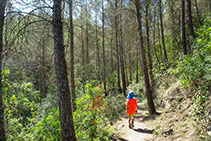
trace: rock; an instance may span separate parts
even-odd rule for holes
[[[174,130],[173,132],[173,129],[168,129],[170,130],[165,131],[162,133],[165,137],[173,134]]]
[[[118,130],[119,129],[123,127],[125,126],[122,124],[118,126]]]
[[[208,124],[207,127],[207,131],[211,131],[211,124]]]

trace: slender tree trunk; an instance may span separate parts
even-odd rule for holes
[[[0,140],[2,141],[6,141],[5,127],[4,124],[4,110],[3,97],[2,86],[3,88],[2,81],[2,62],[3,56],[2,58],[3,48],[3,32],[4,22],[4,18],[6,3],[7,0],[1,0],[0,3]]]
[[[63,141],[67,141],[71,140],[72,141],[76,141],[75,133],[74,129],[72,111],[71,101],[69,85],[68,83],[67,68],[66,64],[64,48],[63,33],[63,25],[61,19],[61,5],[62,1],[60,0],[53,0],[53,15],[52,19],[53,23],[53,31],[54,43],[54,47],[55,61],[54,59],[55,65],[57,83],[58,95],[59,107],[60,115],[61,133],[61,137]]]
[[[128,80],[129,82],[128,78],[129,74],[128,74],[127,61],[125,61],[125,76],[126,86],[127,89],[128,85]],[[126,95],[127,97],[127,92]],[[126,59],[126,56],[125,57]]]
[[[185,0],[181,0],[181,45],[183,50],[183,54],[186,55],[187,53],[186,43],[185,28]]]
[[[116,38],[115,36],[116,40],[116,50],[117,64],[117,70],[118,84],[118,89],[121,93],[120,77],[120,74],[119,63],[120,65],[119,60],[119,48],[118,33],[118,17],[117,13],[118,7],[118,0],[115,0],[115,13],[116,11],[115,18],[115,34]]]
[[[113,34],[111,34],[110,45],[110,51],[111,57],[110,55],[111,59],[110,57],[111,61],[111,73],[113,73],[115,68],[114,67],[113,53],[113,41],[112,43],[113,39]],[[114,89],[115,85],[115,84],[113,80],[115,79],[113,77],[112,79],[112,85]]]
[[[201,19],[201,17],[200,12],[198,8],[198,4],[197,0],[195,0],[195,6],[197,14],[197,18],[200,25],[204,24],[203,23]]]
[[[129,60],[129,80],[132,81],[132,73],[131,62],[132,64],[131,59],[131,53],[130,51],[128,55],[130,56],[128,56]]]
[[[149,11],[148,13],[149,7],[149,1],[146,1],[146,16],[145,14],[146,18],[145,16],[146,20],[146,27],[147,41],[148,55],[149,68],[149,72],[151,80],[151,84],[153,84],[153,80],[152,65],[152,61],[151,52],[149,34],[149,29],[150,31],[149,26],[148,18],[150,17],[148,17]]]
[[[106,87],[106,68],[105,53],[105,46],[104,41],[105,37],[103,36],[105,36],[104,29],[104,15],[105,17],[104,13],[105,15],[104,10],[104,1],[102,0],[102,41],[103,55],[103,74],[104,86],[104,90],[105,96],[107,96]]]
[[[209,12],[211,12],[211,2],[209,2]]]
[[[110,46],[110,55],[111,59],[110,57],[111,61],[111,72],[112,74],[114,70],[113,61],[113,43],[112,45],[113,37],[111,33]]]
[[[41,80],[40,78],[41,83],[40,86],[41,84],[40,89],[40,97],[41,99],[46,97],[46,90],[45,92],[46,88],[45,78],[46,80],[45,76],[46,78],[45,73],[46,75],[45,70],[45,40],[43,37],[42,41],[41,50],[41,59],[40,66]]]
[[[178,25],[174,23],[176,23],[175,18],[175,13],[174,15],[175,11],[173,8],[174,5],[175,7],[175,1],[173,2],[174,1],[169,1],[170,12],[171,16],[171,26],[172,34],[174,41],[174,43],[175,41],[179,49],[180,45],[177,39],[177,30],[176,25]]]
[[[154,14],[153,25],[153,29],[154,27],[153,32],[153,47],[156,58],[158,65],[160,65],[160,62],[157,54],[156,45],[155,32],[156,34],[156,16],[155,15],[157,14]]]
[[[122,14],[121,12],[120,19],[120,60],[121,72],[123,89],[123,93],[126,97],[126,85],[125,74],[124,59],[123,60],[124,55],[123,44],[122,45],[123,40],[122,29],[122,21],[121,23],[122,19]]]
[[[75,81],[74,66],[74,38],[73,23],[73,13],[72,15],[73,8],[72,10],[73,5],[73,1],[71,0],[69,0],[69,21],[70,27],[69,31],[70,35],[70,67],[71,83],[71,93],[72,99],[73,111],[77,110],[76,109],[75,98],[76,97],[75,92]]]
[[[188,20],[189,32],[192,37],[195,38],[195,33],[194,32],[192,18],[191,5],[191,0],[187,0],[188,14]]]
[[[139,81],[139,69],[138,71],[139,67],[138,63],[139,65],[138,61],[136,61],[136,83],[140,82]],[[136,60],[140,60],[139,59],[139,52],[137,50],[137,56],[136,54],[137,58]]]
[[[160,20],[161,32],[162,44],[163,46],[164,60],[165,61],[167,62],[168,61],[167,54],[165,46],[165,42],[164,33],[163,24],[162,11],[162,0],[159,0],[159,6]]]
[[[97,71],[98,75],[97,73],[98,83],[101,83],[100,74],[100,49],[98,39],[99,41],[98,36],[98,18],[97,13],[98,13],[97,9],[97,5],[96,4],[96,9],[95,13],[96,13],[95,17],[96,29],[95,28],[96,34],[96,41],[97,55],[97,62],[96,60],[97,64],[97,69],[98,69]]]
[[[148,110],[151,116],[152,115],[156,113],[156,111],[154,106],[154,102],[153,101],[151,88],[149,80],[147,64],[147,60],[146,60],[144,44],[142,33],[142,25],[140,9],[140,5],[141,5],[139,1],[140,0],[135,0],[135,4],[136,12],[138,27],[139,39],[140,43],[141,57],[142,71],[143,73],[145,86],[147,99],[148,106]]]
[[[82,23],[83,23],[81,19],[81,49],[82,63],[82,69],[83,67],[82,72],[82,79],[83,91],[85,94],[85,77],[84,73],[85,69],[85,62],[84,47],[84,38],[83,27],[82,29],[83,25]]]
[[[160,54],[160,58],[161,62],[163,62],[162,59],[163,61],[163,56],[161,44],[161,42],[160,38],[161,40],[160,35],[160,30],[159,25],[160,27],[159,22],[158,20],[158,26],[157,24],[158,30],[158,39],[159,45],[158,43]]]
[[[89,34],[88,36],[89,30],[88,32],[89,29],[88,24],[89,26],[88,22],[89,18],[88,13],[88,1],[86,0],[86,60],[87,58],[86,63],[89,64]]]

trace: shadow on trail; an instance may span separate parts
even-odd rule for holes
[[[139,129],[132,129],[135,131],[141,133],[145,133],[152,134],[154,130],[153,128],[152,130],[148,129],[144,128],[146,129],[137,128]]]
[[[159,117],[161,113],[157,113],[153,115],[135,115],[135,120],[136,118],[139,122],[150,121],[148,120],[153,120],[157,117]]]
[[[123,138],[118,138],[118,141],[130,141]],[[117,141],[117,139],[112,139],[112,141]]]
[[[129,141],[123,138],[119,138],[120,141]]]

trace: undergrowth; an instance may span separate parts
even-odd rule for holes
[[[193,101],[192,110],[192,115],[197,122],[200,123],[205,117],[207,111],[204,111],[206,105],[205,104],[209,95],[209,89],[211,86],[211,33],[211,16],[209,15],[202,26],[196,31],[197,36],[198,37],[193,40],[192,50],[193,48],[193,53],[191,54],[186,55],[178,61],[177,62],[177,66],[176,68],[172,68],[168,70],[171,74],[175,75],[181,81],[183,88],[189,88],[193,90],[192,101]],[[206,129],[201,124],[201,131],[199,132],[199,136],[203,138],[203,137],[207,136],[204,134]]]

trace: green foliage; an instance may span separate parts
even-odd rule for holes
[[[3,97],[4,107],[5,119],[6,133],[9,141],[10,140],[11,140],[20,138],[20,134],[22,129],[28,124],[30,123],[30,119],[34,116],[38,106],[37,102],[39,102],[39,95],[38,91],[34,90],[32,84],[29,82],[12,82],[14,83],[9,82],[7,78],[10,72],[10,70],[5,67],[2,72],[3,76]]]
[[[115,83],[116,85],[117,79],[117,74],[113,72],[114,73],[107,74],[106,80],[107,78],[106,82],[107,80],[107,84],[108,88],[112,88]]]
[[[131,82],[133,83],[129,85],[128,88],[134,91],[135,95],[135,96],[139,96],[144,97],[145,95],[145,89],[144,85],[145,86],[142,78],[141,80],[143,81],[141,81],[138,83],[134,82],[136,81]]]
[[[74,122],[76,133],[77,139],[80,140],[109,140],[109,136],[111,136],[111,133],[112,129],[105,116],[104,111],[106,109],[105,105],[106,105],[104,101],[100,98],[103,98],[101,94],[103,94],[102,93],[99,87],[92,87],[92,85],[87,83],[86,88],[86,93],[81,97],[76,99],[77,110],[73,113],[74,118]]]
[[[207,97],[208,92],[208,88],[211,87],[211,35],[211,16],[208,16],[208,17],[205,21],[203,26],[200,27],[196,33],[198,37],[194,39],[192,49],[193,47],[193,53],[185,56],[177,62],[178,64],[176,68],[172,68],[168,71],[176,75],[180,79],[183,84],[184,88],[192,88],[194,91],[193,102],[194,100],[193,110],[194,110],[193,114],[196,115],[201,115],[203,112],[203,107]]]
[[[111,120],[118,117],[124,112],[126,111],[126,101],[124,96],[122,95],[124,94],[116,94],[114,95],[110,95],[110,96],[105,98],[106,106],[106,108],[104,112],[106,116],[107,117]]]
[[[42,116],[39,120],[34,117],[35,118],[29,119],[31,120],[31,124],[30,124],[25,128],[22,129],[22,134],[25,139],[32,140],[49,140],[51,141],[56,140],[60,140],[61,138],[61,131],[59,117],[59,112],[58,108],[53,108],[49,110],[47,114]]]

